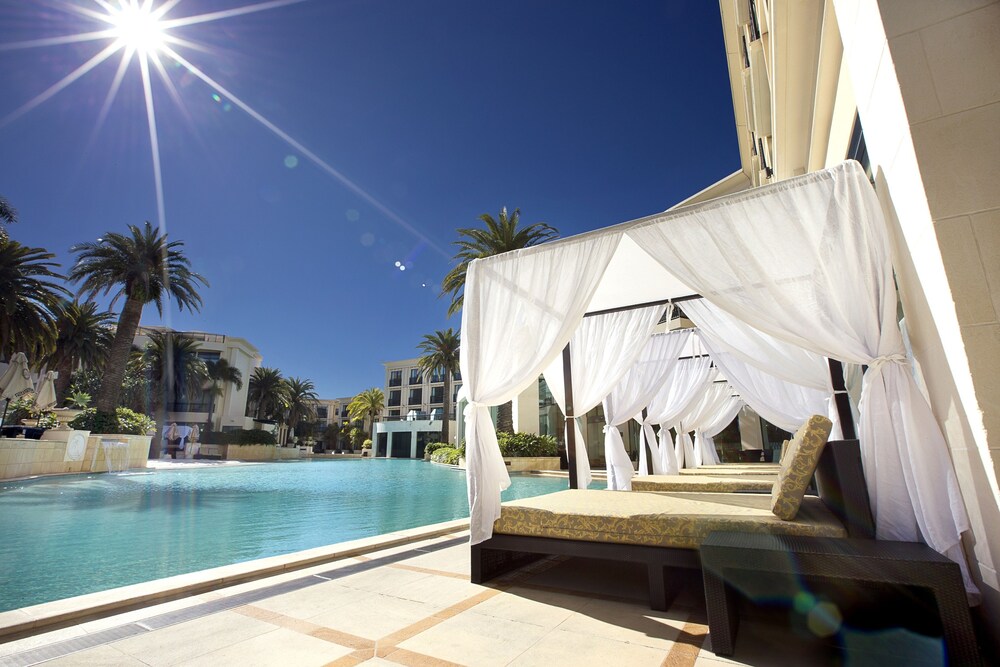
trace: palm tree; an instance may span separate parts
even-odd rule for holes
[[[129,224],[129,235],[110,232],[96,242],[80,243],[70,249],[80,255],[69,276],[73,282],[82,282],[79,292],[91,299],[99,293],[107,295],[113,292],[112,306],[124,295],[125,300],[111,347],[103,379],[95,401],[98,412],[113,412],[120,392],[130,349],[145,305],[152,301],[162,315],[165,298],[173,298],[179,309],[200,310],[202,300],[197,290],[199,285],[209,285],[204,277],[190,269],[190,263],[181,250],[183,241],[171,241],[146,221],[144,228]]]
[[[12,206],[6,198],[0,196],[0,222],[7,224],[11,224],[17,222],[18,217],[16,209]],[[8,238],[8,233],[4,227],[0,227],[0,241],[6,241]]]
[[[459,370],[459,352],[460,344],[459,333],[449,328],[443,331],[439,330],[432,334],[426,334],[418,347],[422,354],[418,362],[419,367],[425,375],[432,374],[438,370],[444,370],[444,411],[442,429],[442,442],[449,443],[451,391],[451,381],[453,374]]]
[[[315,419],[316,415],[316,406],[318,399],[315,389],[314,383],[310,380],[295,377],[291,377],[285,380],[288,389],[287,406],[287,424],[293,432],[301,421]]]
[[[40,355],[51,353],[56,334],[56,312],[62,298],[70,296],[69,290],[53,281],[65,278],[53,270],[58,264],[52,261],[56,256],[41,248],[30,248],[10,239],[0,241],[0,357],[9,358],[14,352],[23,351],[36,361]]]
[[[197,397],[209,377],[205,362],[198,356],[199,344],[193,339],[168,331],[150,333],[150,339],[142,353],[144,360],[149,367],[151,396],[156,407],[165,412],[174,411],[179,403],[186,403]],[[165,423],[165,415],[157,421]]]
[[[258,420],[265,418],[272,419],[281,413],[288,401],[288,386],[278,369],[263,367],[254,368],[253,373],[249,382],[248,395],[248,407],[253,406],[253,417]]]
[[[375,440],[374,427],[375,420],[381,413],[384,408],[385,397],[382,390],[373,387],[365,390],[354,397],[348,406],[349,415],[351,420],[363,420],[370,417],[370,439]]]
[[[54,368],[58,373],[56,384],[57,397],[60,402],[65,398],[70,387],[72,374],[79,368],[95,368],[101,365],[104,361],[112,339],[111,325],[114,319],[114,313],[107,311],[98,311],[96,302],[80,303],[76,301],[60,300],[56,313],[56,327],[55,350],[46,360],[46,364]]]
[[[209,385],[206,391],[209,395],[209,402],[208,424],[210,429],[214,429],[213,419],[215,400],[225,392],[220,386],[221,382],[236,385],[237,392],[242,389],[243,381],[242,374],[239,369],[231,365],[226,359],[221,359],[206,361],[206,366]]]
[[[465,280],[469,264],[474,260],[536,245],[552,239],[558,236],[558,230],[545,223],[539,222],[519,228],[519,208],[509,215],[505,206],[500,212],[497,220],[488,214],[483,214],[478,218],[485,224],[485,228],[458,229],[459,236],[464,237],[453,243],[461,249],[454,258],[459,262],[443,279],[441,297],[449,293],[452,299],[448,312],[449,317],[462,309]],[[512,402],[499,406],[497,420],[497,431],[513,433]]]

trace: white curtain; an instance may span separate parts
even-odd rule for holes
[[[826,358],[803,348],[780,340],[756,329],[746,322],[736,318],[705,299],[697,299],[684,302],[683,311],[698,327],[700,340],[711,342],[713,349],[728,352],[743,362],[788,382],[831,393],[832,391],[828,364]]]
[[[680,466],[673,444],[670,440],[669,428],[684,414],[694,400],[699,399],[711,381],[712,368],[709,356],[700,356],[695,358],[679,360],[661,388],[650,401],[647,407],[647,416],[643,421],[644,427],[651,427],[655,424],[660,426],[659,441],[662,474],[677,474]]]
[[[695,433],[694,442],[694,450],[701,453],[701,465],[716,465],[721,463],[715,446],[714,437],[729,425],[736,416],[744,403],[741,397],[732,394],[733,387],[729,387],[730,392],[720,392],[720,397],[709,407],[702,412],[697,422],[693,424],[692,429]]]
[[[664,312],[664,305],[613,312],[584,318],[570,341],[571,373],[574,415],[582,416],[600,404],[602,400],[630,369],[649,341],[652,333]],[[572,425],[567,421],[567,428],[576,428],[576,442],[575,455],[579,488],[586,488],[592,480],[585,438],[575,418]],[[561,357],[555,359],[543,373],[554,399],[565,414],[566,409],[563,364]],[[631,472],[631,463],[622,446],[620,454],[614,452],[614,458],[607,461],[609,483],[614,474],[624,479],[626,466]]]
[[[733,355],[715,348],[713,342],[703,340],[714,362],[747,404],[767,421],[793,434],[810,416],[818,414],[830,416],[838,424],[839,419],[829,391],[824,392],[797,384],[793,384],[745,363]],[[839,438],[839,425],[837,435],[831,436],[834,440]]]
[[[469,266],[465,282],[460,355],[463,380],[462,395],[469,401],[465,410],[467,479],[469,499],[471,544],[476,544],[491,537],[493,524],[500,514],[500,493],[511,483],[500,453],[489,407],[510,401],[526,387],[559,355],[579,325],[602,276],[621,238],[621,234],[609,234],[547,248],[541,246],[506,254],[503,261],[475,260]]]
[[[630,227],[626,233],[664,267],[716,306],[775,338],[840,361],[868,365],[861,396],[859,433],[878,538],[913,541],[923,539],[939,552],[953,556],[967,570],[960,548],[960,534],[970,527],[943,433],[906,367],[905,351],[896,321],[897,301],[884,219],[875,193],[858,163],[850,161],[832,168],[693,207]],[[967,587],[976,590],[966,576]]]
[[[719,462],[716,455],[710,454],[706,457],[706,452],[697,446],[697,439],[691,440],[690,432],[697,432],[707,426],[713,425],[720,417],[721,411],[730,409],[734,391],[732,387],[724,381],[717,381],[708,386],[699,400],[693,403],[680,419],[675,429],[677,433],[677,441],[681,443],[685,459],[683,467],[699,467],[703,465],[712,465]]]
[[[690,338],[690,329],[674,332],[654,335],[648,341],[636,361],[604,400],[605,426],[605,454],[608,467],[608,489],[613,490],[630,490],[633,471],[631,462],[627,455],[618,425],[628,422],[647,405],[668,378]],[[640,469],[645,460],[646,454],[644,443],[640,443]]]

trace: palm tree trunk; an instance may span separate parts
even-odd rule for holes
[[[450,369],[445,369],[444,388],[443,414],[442,435],[442,442],[451,445],[449,438],[450,434],[449,414],[451,401],[451,373]]]
[[[58,376],[55,382],[55,386],[57,399],[57,405],[62,405],[66,398],[70,387],[73,365],[73,361],[69,355],[64,355],[59,361],[56,367]]]
[[[499,406],[497,413],[497,431],[513,434],[514,433],[512,413],[513,409],[513,402],[510,401]]]
[[[144,304],[138,299],[130,297],[125,302],[111,346],[102,381],[95,402],[95,406],[98,412],[113,413],[118,405],[127,364],[133,340],[139,324]]]

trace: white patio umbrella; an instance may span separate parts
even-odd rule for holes
[[[7,370],[0,379],[0,399],[7,399],[1,421],[5,420],[10,401],[14,399],[18,399],[35,390],[31,377],[26,356],[19,352],[14,355]]]
[[[46,410],[55,406],[57,401],[56,393],[54,383],[55,379],[58,377],[58,373],[54,371],[48,371],[37,389],[33,406],[36,410],[41,411]]]

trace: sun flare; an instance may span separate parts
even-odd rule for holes
[[[160,19],[159,13],[153,11],[151,4],[145,3],[141,6],[134,0],[130,3],[122,3],[121,8],[110,12],[109,18],[111,23],[114,37],[127,47],[141,53],[153,53],[159,50],[164,44],[166,40],[166,27]]]

